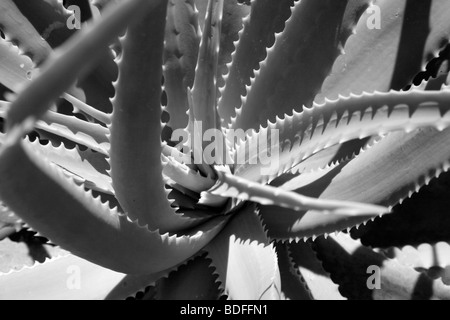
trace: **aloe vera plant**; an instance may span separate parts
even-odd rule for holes
[[[445,62],[440,65],[438,76],[412,83],[445,47],[450,35],[450,4],[445,0],[420,1],[402,0],[257,0],[243,3],[236,0],[174,0],[82,1],[84,23],[78,32],[67,23],[78,18],[58,0],[3,0],[0,4],[0,23],[3,34],[0,44],[0,80],[4,93],[0,113],[3,120],[0,155],[0,236],[4,238],[20,228],[33,230],[64,250],[43,262],[0,273],[0,297],[7,299],[122,299],[138,295],[151,299],[243,299],[450,298],[446,269],[450,255],[446,242],[425,244],[417,249],[407,246],[386,252],[369,248],[342,231],[362,226],[376,217],[382,222],[396,206],[449,168],[450,93]],[[371,280],[381,285],[371,289]],[[367,270],[375,270],[374,279]]]

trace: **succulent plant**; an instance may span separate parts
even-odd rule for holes
[[[450,4],[445,0],[296,0],[177,0],[79,1],[76,8],[83,12],[81,30],[77,31],[78,12],[65,9],[74,3],[51,0],[3,0],[0,4],[0,80],[5,99],[0,102],[2,122],[0,158],[0,237],[5,238],[19,228],[29,229],[64,249],[46,261],[0,274],[0,297],[7,299],[119,299],[134,297],[153,299],[237,299],[450,298],[448,271],[449,247],[443,238],[416,248],[393,243],[401,248],[379,251],[361,243],[357,228],[376,218],[376,222],[399,214],[384,215],[449,168],[450,98],[444,53],[450,34]],[[430,78],[423,71],[434,62],[439,73]]]

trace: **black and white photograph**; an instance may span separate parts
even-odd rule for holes
[[[450,0],[0,0],[0,300],[152,300],[150,306],[173,318],[232,318],[236,316],[274,317],[287,307],[297,310],[303,306],[294,300],[450,300]],[[179,301],[160,305],[155,300]]]

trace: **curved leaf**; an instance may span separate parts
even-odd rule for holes
[[[205,248],[219,277],[218,280],[222,283],[221,287],[231,300],[250,300],[273,299],[280,299],[281,295],[281,286],[276,253],[273,246],[269,242],[264,231],[260,220],[253,205],[250,205],[237,212],[235,216],[217,238],[216,238]]]
[[[218,196],[235,198],[244,201],[249,200],[264,205],[272,205],[283,208],[287,208],[299,212],[299,217],[303,214],[301,210],[313,210],[328,215],[359,216],[363,216],[367,218],[379,215],[388,211],[388,209],[383,207],[360,203],[356,203],[348,201],[338,201],[310,198],[297,193],[284,190],[270,186],[263,185],[222,172],[217,172],[218,178],[216,185],[207,191]]]
[[[447,143],[450,133],[448,129],[441,132],[430,129],[423,129],[414,134],[396,133],[391,134],[349,162],[342,164],[320,179],[295,191],[311,196],[327,199],[341,199],[392,206],[411,194],[436,175],[440,174],[443,168],[448,168],[448,159],[450,159],[450,151]],[[342,220],[335,216],[321,216],[309,211],[299,218],[298,212],[283,209],[283,214],[274,219],[272,214],[273,208],[261,208],[261,214],[268,227],[270,237],[286,239],[308,237],[345,229],[367,221],[354,217]],[[278,217],[283,217],[283,221]]]
[[[450,12],[450,6],[447,0],[431,0],[427,1],[407,0],[378,0],[372,3],[377,6],[368,11],[361,17],[353,35],[349,39],[344,48],[345,53],[338,58],[334,64],[331,75],[327,78],[322,86],[322,92],[316,97],[315,101],[321,103],[326,99],[336,99],[339,95],[358,94],[364,91],[387,91],[391,89],[398,90],[411,83],[413,77],[423,69],[426,62],[438,54],[439,49],[448,42],[450,34],[450,21],[446,18]],[[373,21],[380,13],[380,28],[370,27]]]
[[[331,70],[332,65],[346,39],[342,37],[348,34],[348,26],[342,26],[348,2],[347,0],[303,0],[297,2],[283,32],[277,35],[274,46],[268,50],[267,57],[256,74],[241,109],[237,110],[236,121],[232,124],[232,128],[251,129],[256,129],[267,121],[274,121],[276,116],[281,116],[294,110],[300,111],[304,105],[309,106],[319,91],[322,83]],[[360,18],[356,16],[350,27]],[[362,8],[366,5],[365,1],[360,2]]]
[[[149,274],[159,272],[174,266],[195,254],[215,236],[223,226],[223,218],[212,220],[185,236],[178,237],[160,234],[129,220],[126,216],[118,214],[116,210],[111,211],[108,205],[102,203],[64,177],[60,171],[49,166],[38,158],[31,150],[24,149],[20,144],[3,146],[0,156],[0,198],[33,228],[71,252],[83,258],[111,269],[129,273]],[[27,201],[23,201],[23,195],[27,196]]]
[[[217,300],[219,296],[218,284],[216,282],[216,278],[213,274],[214,269],[210,265],[210,261],[201,256],[190,261],[185,265],[180,266],[177,270],[170,273],[167,278],[164,278],[159,281],[156,286],[156,299],[161,300]]]
[[[26,87],[12,104],[8,117],[7,127],[12,128],[30,118],[40,118],[50,106],[52,102],[58,98],[65,90],[71,86],[76,79],[84,74],[103,58],[103,51],[98,48],[106,48],[109,44],[123,29],[131,19],[136,18],[146,10],[153,9],[157,1],[133,0],[124,2],[115,10],[110,10],[108,15],[99,22],[79,33],[59,50],[53,53],[53,57],[49,58],[42,67],[42,71],[39,76]],[[32,104],[28,103],[31,101],[35,102]]]
[[[0,3],[0,24],[4,33],[8,34],[8,38],[18,43],[19,48],[34,61],[36,65],[40,65],[48,56],[52,50],[48,43],[45,41],[33,26],[17,7],[13,0],[5,0]]]
[[[282,292],[284,296],[287,300],[313,300],[303,278],[295,269],[291,258],[290,258],[287,246],[281,243],[275,245],[276,247],[279,267],[280,271],[280,275]]]
[[[256,1],[252,1],[250,15],[243,20],[244,28],[239,34],[239,42],[236,43],[236,49],[232,56],[232,61],[225,79],[225,83],[218,106],[218,110],[224,124],[228,124],[235,113],[235,109],[239,108],[241,104],[241,98],[246,92],[246,86],[250,84],[250,79],[254,74],[254,70],[258,69],[260,61],[264,60],[266,56],[266,48],[272,46],[275,39],[274,34],[283,30],[285,20],[287,20],[291,13],[290,8],[293,4],[295,0],[280,0],[276,1],[266,0],[260,0]]]
[[[320,261],[317,257],[315,252],[312,249],[310,244],[301,242],[297,243],[292,242],[287,245],[290,257],[292,260],[294,271],[298,273],[302,278],[313,299],[316,300],[344,300],[344,297],[340,294],[338,286],[331,281],[329,274],[324,270]]]
[[[29,79],[31,72],[33,68],[33,64],[31,60],[27,57],[20,54],[19,49],[12,44],[0,37],[0,83],[12,91],[16,91],[23,87],[24,83],[25,85]]]
[[[89,150],[83,151],[78,148],[68,149],[62,144],[57,147],[53,146],[49,143],[45,145],[41,143],[37,140],[33,142],[25,139],[24,143],[33,149],[42,158],[60,167],[75,178],[81,179],[85,186],[88,188],[110,194],[114,194],[114,191],[112,187],[112,181],[107,172],[109,169],[109,165],[106,160],[105,157],[98,153],[95,153]]]
[[[117,198],[127,213],[134,219],[138,219],[140,223],[149,225],[149,229],[174,233],[198,224],[196,220],[186,218],[176,213],[167,200],[168,192],[165,188],[165,183],[162,176],[163,168],[161,157],[162,148],[161,139],[161,86],[164,32],[164,24],[166,15],[167,1],[158,1],[157,7],[142,20],[131,24],[123,41],[123,54],[119,63],[119,78],[116,85],[117,91],[113,101],[114,111],[112,115],[110,160],[113,183]]]
[[[402,130],[409,132],[417,128],[426,127],[435,127],[441,130],[449,126],[450,115],[448,107],[450,91],[424,91],[414,90],[406,92],[373,93],[373,94],[364,93],[360,96],[352,95],[347,98],[341,97],[335,101],[328,100],[322,105],[315,104],[311,109],[306,109],[302,112],[293,114],[268,125],[257,133],[251,135],[237,146],[235,163],[238,163],[235,170],[236,175],[256,181],[267,182],[287,171],[312,155],[331,146],[355,139],[386,133],[391,131]],[[269,155],[271,161],[267,164],[260,160]],[[240,159],[244,154],[246,163],[241,165]],[[258,152],[254,152],[255,146],[259,147]],[[266,175],[262,176],[263,168]]]
[[[110,296],[111,291],[117,292],[117,287],[121,287],[121,294],[115,294],[114,298],[119,299],[125,299],[129,295],[134,293],[154,281],[153,276],[130,276],[107,269],[84,260],[70,254],[49,260],[41,264],[37,263],[31,267],[26,267],[18,271],[14,271],[4,274],[0,274],[0,299],[17,300],[95,300],[104,299]]]
[[[194,0],[170,0],[168,9],[167,20],[165,35],[164,58],[164,89],[167,94],[167,110],[170,115],[169,126],[174,129],[183,128],[187,127],[188,120],[187,109],[188,111],[187,88],[192,86],[194,82],[194,76],[198,53],[200,39],[198,23]]]

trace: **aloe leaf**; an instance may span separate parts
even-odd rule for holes
[[[25,0],[12,0],[25,18],[32,24],[33,28],[37,31],[39,36],[52,48],[59,46],[67,40],[77,30],[70,29],[67,22],[72,15],[71,11],[66,10],[61,1],[53,0],[39,0],[30,2]]]
[[[312,300],[311,295],[305,283],[305,281],[299,273],[295,269],[286,246],[281,243],[275,245],[276,246],[278,261],[280,272],[281,286],[283,295],[286,300]]]
[[[36,125],[36,128],[42,129],[73,141],[83,145],[83,144],[94,150],[107,154],[107,150],[109,146],[109,141],[108,137],[109,133],[108,129],[98,124],[81,120],[73,116],[69,116],[49,111],[42,118]]]
[[[255,78],[243,102],[241,109],[237,110],[236,121],[232,124],[232,128],[256,129],[267,120],[273,121],[277,115],[281,116],[293,110],[301,111],[302,106],[310,104],[318,92],[323,81],[328,74],[346,39],[342,39],[341,28],[346,11],[348,0],[330,0],[324,1],[304,0],[297,2],[283,32],[276,36],[276,40],[274,46],[268,50],[267,57],[261,64],[260,70],[255,74]],[[348,34],[347,29],[343,27],[343,31]],[[361,2],[361,6],[365,6],[366,2]]]
[[[403,265],[396,260],[390,260],[368,248],[363,246],[357,241],[353,240],[348,236],[342,234],[336,237],[331,237],[326,240],[322,239],[317,239],[313,249],[318,250],[318,257],[321,259],[326,270],[331,273],[333,280],[339,284],[341,293],[350,298],[363,299],[400,299],[404,300],[431,299],[439,299],[448,300],[450,297],[450,287],[445,285],[440,279],[434,280],[408,266]],[[374,278],[370,276],[378,276],[379,287],[372,290],[370,285],[376,284]]]
[[[34,150],[42,158],[62,168],[64,171],[73,176],[75,180],[80,179],[83,184],[88,188],[110,194],[114,194],[114,191],[112,187],[112,181],[107,172],[109,169],[109,165],[106,160],[105,157],[98,153],[95,153],[89,150],[83,151],[78,148],[68,149],[62,144],[56,147],[53,146],[49,143],[45,145],[41,143],[37,140],[33,142],[27,139],[23,142],[25,143]]]
[[[14,271],[4,274],[0,274],[0,299],[17,300],[101,300],[108,298],[123,299],[137,291],[143,289],[144,286],[156,280],[151,276],[130,276],[107,269],[70,254],[45,261],[43,264],[37,263],[30,267],[25,267],[18,271]],[[118,293],[117,287],[120,287],[121,294]],[[111,297],[111,291],[115,293]]]
[[[375,5],[363,15],[354,31],[355,35],[351,36],[344,49],[344,54],[339,57],[334,64],[332,73],[323,83],[321,92],[314,100],[319,103],[323,102],[325,98],[334,99],[341,95],[375,90],[386,91],[393,89],[399,90],[410,84],[412,80],[420,71],[425,70],[425,66],[428,61],[437,56],[439,51],[448,40],[450,32],[450,25],[446,17],[450,9],[447,1],[437,0],[422,2],[416,2],[405,0],[399,0],[391,1],[381,0],[373,3]],[[380,25],[368,27],[380,14]],[[350,153],[361,147],[358,143]],[[346,144],[347,148],[351,148],[350,144]]]
[[[155,298],[159,300],[217,300],[219,296],[218,284],[216,282],[216,278],[213,274],[214,268],[210,267],[210,261],[203,256],[199,256],[186,264],[179,267],[176,271],[172,271],[167,278],[163,278],[157,282],[156,289],[156,294]]]
[[[311,196],[327,199],[341,199],[392,206],[416,191],[434,176],[438,175],[447,167],[450,152],[446,142],[450,133],[448,129],[441,132],[431,129],[423,129],[412,135],[401,133],[392,133],[381,141],[362,153],[350,162],[344,163],[322,178],[296,191]],[[272,213],[275,208],[261,208],[261,215],[268,226],[269,234],[273,238],[300,237],[309,237],[344,229],[366,222],[355,217],[341,220],[336,216],[319,216],[312,212],[308,212],[300,218],[297,212],[283,209],[283,219],[274,219]],[[371,181],[370,185],[366,181]]]
[[[35,124],[35,129],[40,129],[47,132],[67,139],[78,144],[86,146],[91,149],[108,156],[109,142],[109,130],[100,124],[88,122],[77,118],[52,111],[49,111],[43,115],[41,120],[38,120]],[[10,107],[10,103],[0,100],[0,116],[3,116]]]
[[[175,213],[174,209],[170,207],[167,197],[168,193],[162,176],[163,168],[161,157],[162,146],[161,141],[161,86],[164,32],[164,26],[167,7],[167,1],[161,1],[155,10],[151,12],[141,21],[130,26],[123,41],[123,55],[119,63],[119,76],[116,95],[113,101],[114,111],[112,115],[110,160],[111,166],[111,174],[116,195],[122,206],[133,219],[137,219],[143,224],[148,224],[152,230],[158,229],[162,232],[176,232],[192,226],[193,222]]]
[[[254,204],[240,210],[221,233],[205,248],[208,253],[208,257],[212,260],[212,266],[215,267],[222,288],[231,300],[244,300],[281,299],[281,286],[276,253],[273,246],[269,243],[259,218],[255,210]]]
[[[339,201],[316,199],[304,196],[300,194],[283,190],[275,187],[262,185],[251,181],[222,172],[218,172],[218,177],[216,185],[207,192],[224,197],[230,197],[245,201],[247,200],[256,202],[263,205],[272,205],[283,208],[287,208],[299,212],[299,218],[303,214],[302,210],[312,210],[320,212],[327,215],[360,216],[368,217],[379,215],[388,211],[385,207],[347,201]]]
[[[69,102],[73,105],[73,107],[87,115],[92,117],[92,118],[101,122],[104,124],[110,124],[111,120],[110,115],[98,110],[75,97],[71,95],[66,93],[67,94],[63,94],[63,98]]]
[[[2,203],[0,203],[0,240],[2,240],[19,230],[21,228],[22,224],[21,220],[8,208]]]
[[[42,67],[42,73],[24,89],[13,103],[8,114],[8,120],[7,124],[8,128],[14,127],[29,118],[40,118],[50,106],[52,102],[60,96],[65,90],[71,86],[76,79],[84,74],[94,66],[103,56],[103,51],[98,48],[106,48],[109,44],[124,28],[131,19],[135,18],[147,10],[152,9],[158,1],[133,0],[124,2],[115,10],[110,10],[108,15],[98,23],[94,24],[83,30],[50,57]],[[30,105],[30,101],[35,102]]]
[[[151,231],[129,220],[127,216],[118,214],[116,210],[110,210],[108,204],[104,204],[90,195],[63,176],[61,171],[40,160],[32,150],[25,150],[26,146],[16,145],[4,146],[0,155],[0,172],[3,177],[0,183],[0,197],[17,215],[26,220],[31,227],[69,251],[90,261],[111,269],[128,273],[150,274],[162,271],[180,263],[197,252],[217,234],[223,226],[224,217],[212,220],[186,235],[178,237]],[[27,194],[27,202],[22,199],[22,194]],[[20,182],[27,180],[27,185]]]
[[[344,297],[340,294],[338,286],[332,281],[329,274],[324,270],[320,261],[317,257],[315,252],[312,249],[310,243],[299,242],[297,243],[293,242],[286,245],[293,265],[294,271],[300,275],[309,291],[311,296],[315,300],[344,300]]]
[[[439,50],[448,40],[450,33],[450,24],[447,18],[450,8],[448,2],[444,0],[438,0],[418,2],[405,0],[378,0],[372,4],[378,6],[381,20],[380,29],[368,26],[377,13],[378,9],[369,10],[361,17],[355,31],[355,35],[351,36],[344,47],[344,54],[336,60],[331,75],[327,78],[322,86],[322,91],[314,100],[319,103],[323,102],[325,98],[334,99],[341,95],[356,94],[366,91],[387,91],[391,89],[398,90],[411,83],[414,76],[422,70],[429,59],[437,55]]]
[[[220,49],[218,63],[218,86],[223,87],[224,83],[223,75],[227,73],[229,64],[232,60],[232,54],[235,50],[235,44],[239,39],[239,33],[243,27],[243,19],[249,16],[251,9],[248,5],[241,3],[237,0],[224,1],[220,43]]]
[[[228,71],[225,77],[225,82],[219,103],[219,113],[225,124],[229,123],[231,119],[235,114],[235,109],[241,106],[241,96],[246,94],[246,86],[250,84],[250,79],[254,74],[254,70],[259,68],[259,62],[265,59],[266,55],[266,48],[272,46],[275,39],[274,34],[283,30],[285,21],[291,14],[290,8],[294,2],[293,0],[282,0],[276,1],[264,0],[252,1],[250,15],[243,20],[244,27],[239,34],[239,41],[232,56],[232,61]]]
[[[15,4],[20,10],[24,23],[31,24],[30,35],[24,39],[26,43],[19,43],[19,47],[23,50],[25,45],[29,42],[37,42],[32,39],[38,39],[44,43],[47,49],[45,52],[41,52],[40,56],[36,58],[32,57],[35,64],[39,66],[48,58],[54,48],[58,47],[67,41],[76,31],[70,24],[75,19],[80,18],[64,8],[62,1],[46,0],[27,1],[19,0],[13,0]],[[95,69],[95,73],[89,75],[79,84],[83,91],[77,89],[76,93],[77,97],[85,99],[97,108],[108,111],[111,109],[109,98],[114,94],[111,82],[117,77],[115,65],[112,59],[112,54],[105,50],[104,57],[101,59],[100,66]],[[21,33],[22,28],[18,28],[19,31],[13,31],[16,33]]]
[[[29,79],[31,70],[33,69],[33,64],[31,60],[27,57],[20,54],[19,49],[12,44],[8,42],[0,37],[0,83],[9,89],[13,91],[19,90]]]
[[[169,3],[165,36],[164,57],[164,89],[167,94],[167,110],[170,115],[169,126],[174,129],[185,128],[188,122],[187,109],[188,111],[187,88],[192,86],[194,82],[194,76],[198,53],[200,39],[197,15],[195,8],[195,0],[190,0],[182,1],[172,0]]]
[[[407,92],[398,92],[392,91],[388,93],[377,92],[372,94],[364,93],[358,96],[352,95],[346,98],[342,97],[336,100],[328,100],[322,105],[315,105],[311,108],[276,121],[275,123],[269,123],[256,134],[251,134],[246,140],[236,147],[237,158],[236,175],[249,179],[264,182],[269,181],[295,166],[305,159],[318,152],[331,146],[355,139],[382,134],[392,131],[403,130],[409,132],[420,127],[435,127],[441,130],[447,127],[450,114],[447,108],[450,95],[449,91],[422,91],[415,90]],[[264,155],[270,155],[271,163],[265,163]],[[259,145],[259,152],[253,152],[255,145]],[[241,159],[244,154],[246,161],[243,165]],[[278,134],[278,139],[274,140],[274,134]]]
[[[101,10],[103,10],[105,6],[107,6],[111,4],[112,3],[116,3],[120,1],[121,0],[91,0],[92,4],[97,7]]]
[[[12,224],[19,222],[21,220],[12,212],[2,203],[0,203],[0,221],[1,223]]]
[[[163,174],[185,188],[194,192],[200,193],[209,189],[215,184],[214,180],[208,177],[204,177],[198,172],[191,169],[185,165],[167,157],[163,157]]]
[[[29,21],[25,18],[12,0],[5,0],[0,3],[0,24],[4,33],[8,34],[8,38],[18,43],[19,46],[25,55],[27,55],[38,65],[44,61],[51,51],[51,48],[45,40],[40,35]]]
[[[194,121],[202,123],[202,131],[198,133],[203,137],[203,132],[209,129],[217,128],[218,118],[216,107],[217,94],[216,90],[217,82],[217,68],[220,43],[221,28],[224,0],[209,0],[208,3],[205,25],[202,34],[195,76],[194,85],[192,89],[193,111]],[[190,135],[194,136],[193,131]],[[207,146],[204,143],[203,147]]]

